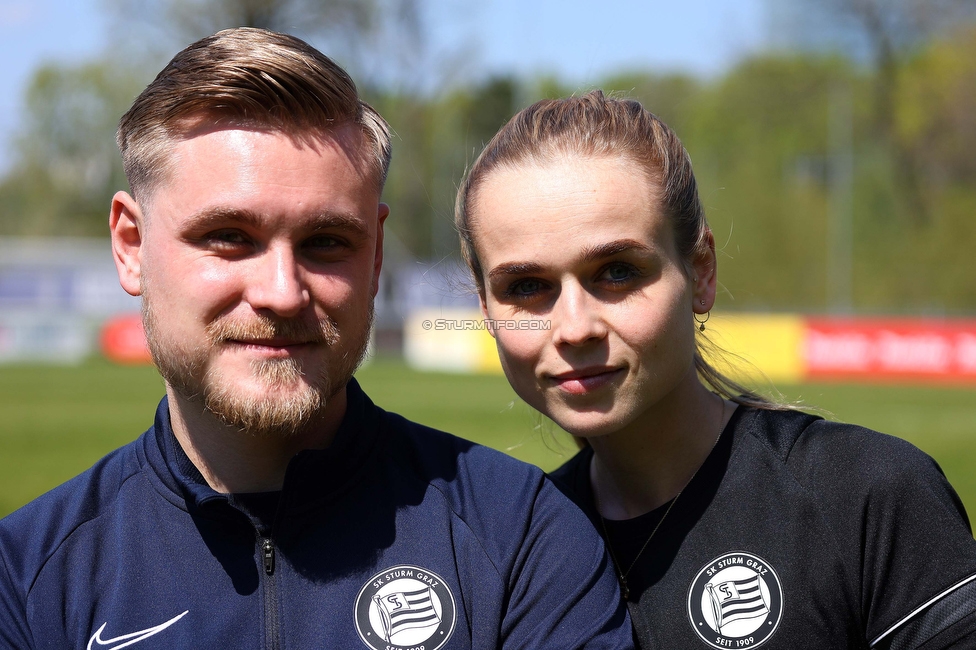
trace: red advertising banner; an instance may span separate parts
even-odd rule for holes
[[[814,380],[848,380],[893,381],[914,380],[948,382],[976,382],[976,320],[807,318],[802,354],[805,379]]]
[[[100,337],[100,343],[103,354],[112,361],[124,364],[148,364],[152,362],[143,326],[141,315],[137,313],[118,316],[113,318],[106,322],[102,329]]]

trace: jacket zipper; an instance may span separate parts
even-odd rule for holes
[[[276,561],[275,532],[281,519],[284,508],[285,490],[283,485],[271,526],[266,535],[261,530],[257,530],[258,540],[260,544],[260,552],[265,576],[264,587],[266,646],[269,650],[281,650],[278,597],[276,584],[277,580],[275,573]]]
[[[265,574],[268,576],[273,576],[275,565],[275,549],[272,538],[263,538],[262,548],[262,552]]]
[[[263,537],[258,535],[265,576],[264,583],[265,622],[266,638],[265,646],[270,650],[280,650],[280,634],[278,616],[278,605],[275,570],[275,549],[273,536]]]

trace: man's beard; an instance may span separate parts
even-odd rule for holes
[[[313,323],[296,319],[279,319],[257,314],[245,322],[218,318],[206,327],[208,346],[189,350],[176,341],[166,339],[160,330],[148,296],[143,292],[143,323],[153,361],[167,384],[188,401],[200,402],[223,422],[249,434],[287,436],[296,434],[317,415],[323,412],[328,401],[345,386],[365,356],[373,317],[373,306],[370,302],[368,317],[361,332],[346,332],[350,344],[344,354],[335,348],[340,339],[336,323],[327,317]],[[252,359],[250,363],[251,377],[265,386],[263,394],[253,394],[228,381],[220,369],[210,363],[228,341],[268,340],[276,338],[305,342],[330,348],[338,355],[319,367],[306,368],[295,358]]]

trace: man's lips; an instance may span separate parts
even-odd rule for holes
[[[550,375],[549,379],[557,388],[571,394],[578,395],[585,394],[601,388],[613,381],[623,372],[622,368],[605,367],[601,366],[582,369]]]
[[[224,342],[236,347],[242,347],[254,352],[269,356],[286,356],[316,344],[316,341],[299,341],[287,339],[229,339]]]

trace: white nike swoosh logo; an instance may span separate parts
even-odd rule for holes
[[[156,634],[174,624],[188,613],[187,610],[170,620],[154,627],[105,640],[100,637],[107,624],[107,622],[100,627],[90,639],[87,646],[87,650],[92,650],[94,643],[99,647],[111,646],[106,650],[118,650],[130,646]]]

